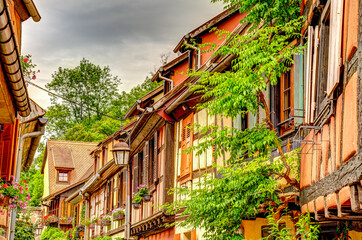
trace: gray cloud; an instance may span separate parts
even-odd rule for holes
[[[43,19],[37,24],[28,19],[23,25],[23,33],[22,54],[28,53],[33,55],[33,61],[37,64],[41,72],[38,76],[37,84],[43,85],[51,80],[51,75],[59,66],[66,67],[75,67],[84,56],[95,64],[103,65],[109,65],[113,74],[119,76],[122,80],[121,90],[129,90],[134,86],[142,82],[149,73],[160,64],[160,55],[171,51],[181,38],[185,34],[222,11],[222,6],[218,4],[212,4],[207,0],[105,0],[101,1],[89,0],[64,0],[60,1],[50,0],[34,1]],[[47,95],[31,87],[29,91],[32,98],[45,108],[49,105],[49,99]]]

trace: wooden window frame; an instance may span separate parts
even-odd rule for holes
[[[287,121],[289,121],[288,122],[281,125],[280,127],[280,131],[281,135],[283,135],[288,132],[294,129],[294,121],[293,117],[294,107],[294,66],[292,66],[289,72],[283,73],[280,79],[280,123]],[[285,106],[287,92],[289,96],[289,106]],[[287,77],[289,80],[289,86],[286,86],[286,81]],[[288,116],[286,116],[286,111],[288,111]]]
[[[70,170],[57,170],[57,183],[70,183]],[[60,178],[60,173],[67,173],[67,181],[61,181]]]

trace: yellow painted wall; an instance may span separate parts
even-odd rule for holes
[[[350,231],[349,232],[349,236],[351,240],[361,240],[362,238],[362,232]]]
[[[44,188],[43,194],[43,198],[49,195],[50,194],[49,183],[49,171],[48,156],[45,163],[43,178],[44,176],[44,185],[43,190]]]
[[[268,225],[268,223],[267,219],[261,218],[257,218],[254,220],[243,220],[242,222],[242,226],[244,233],[246,239],[251,240],[257,240],[261,238],[261,228]],[[294,233],[293,223],[289,220],[287,218],[283,217],[282,219],[285,220],[280,223],[286,223],[287,228],[292,229],[293,233]]]

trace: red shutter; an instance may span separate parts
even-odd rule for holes
[[[3,131],[0,132],[0,152],[1,176],[4,180],[8,181],[10,180],[10,176],[13,175],[13,171],[11,170],[15,168],[14,150],[13,146],[14,142],[14,125],[5,124],[4,126],[3,124]]]
[[[183,120],[182,127],[182,138],[181,147],[182,151],[181,158],[181,173],[180,175],[181,179],[181,183],[191,180],[192,176],[192,153],[186,153],[185,150],[193,145],[193,135],[191,127],[193,123],[193,113],[187,117]]]

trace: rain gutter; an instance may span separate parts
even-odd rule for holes
[[[35,22],[39,22],[41,18],[41,17],[33,1],[31,0],[22,0],[27,10],[31,16],[32,18]]]
[[[27,90],[25,85],[18,48],[15,38],[14,30],[13,29],[9,12],[7,6],[6,0],[0,0],[0,59],[3,66],[4,74],[8,83],[14,100],[15,106],[20,116],[25,117],[29,115],[31,110],[30,107],[30,103]]]

